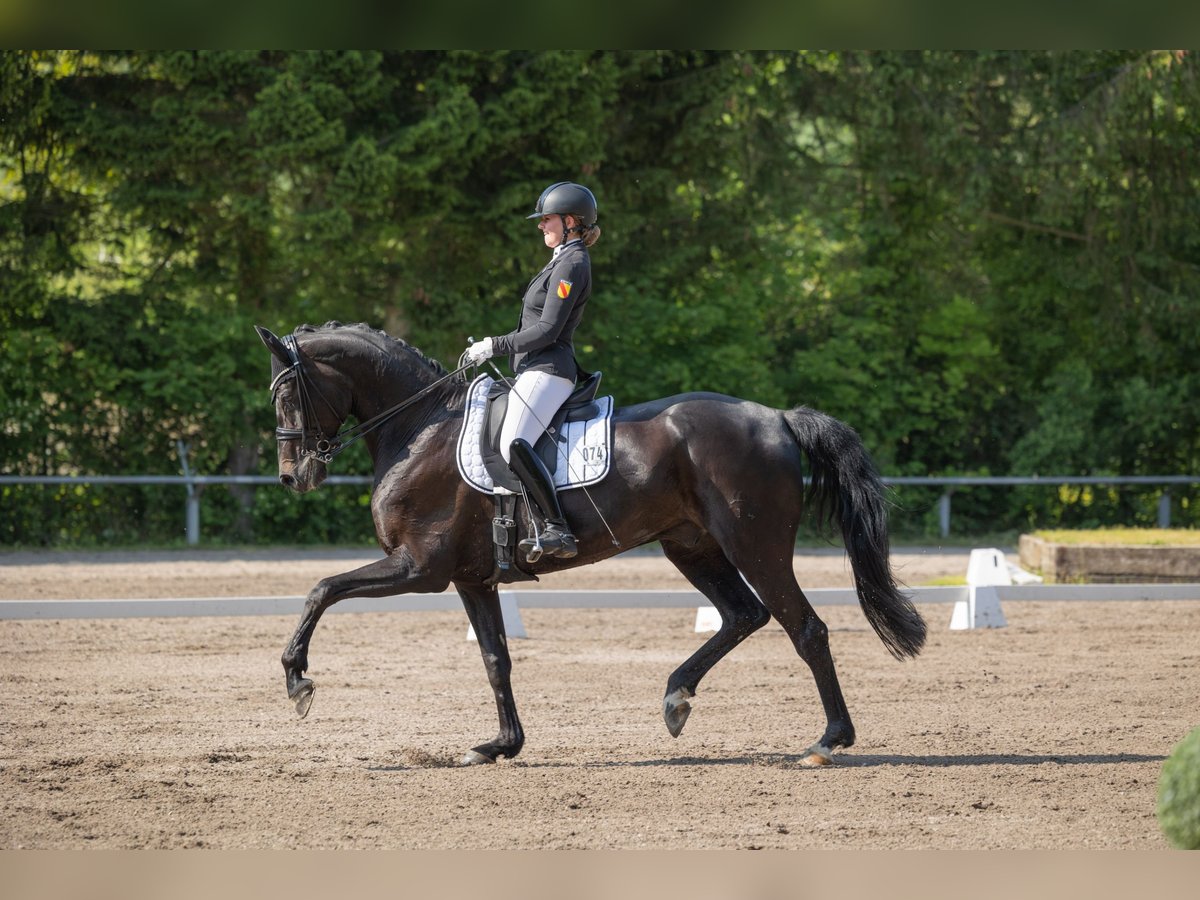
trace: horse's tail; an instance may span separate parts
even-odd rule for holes
[[[885,487],[857,432],[837,419],[801,405],[784,413],[785,421],[811,463],[811,482],[806,500],[815,506],[818,519],[827,525],[835,520],[840,524],[862,610],[883,643],[895,658],[915,657],[924,645],[927,626],[907,595],[901,591],[891,569]]]

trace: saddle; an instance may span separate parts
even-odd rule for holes
[[[566,466],[563,449],[567,439],[565,426],[571,423],[585,423],[601,415],[601,407],[594,398],[603,373],[595,372],[579,384],[550,421],[546,430],[534,446],[534,452],[543,460],[552,476],[557,476],[560,465]],[[481,455],[483,463],[495,486],[514,493],[521,493],[521,483],[504,461],[499,445],[500,434],[511,397],[511,386],[502,381],[494,381],[487,391],[487,404],[483,422],[481,440]],[[569,486],[570,476],[568,471],[565,486]]]
[[[504,461],[499,445],[500,432],[510,399],[510,385],[481,374],[469,388],[457,457],[460,474],[472,488],[496,497],[496,513],[492,523],[496,565],[490,583],[538,579],[513,563],[513,552],[516,542],[516,500],[523,486]],[[534,446],[534,451],[545,463],[559,491],[594,484],[607,476],[611,459],[613,397],[596,397],[602,374],[597,372],[589,375],[579,384],[547,425],[547,429]]]
[[[533,451],[545,462],[559,491],[596,484],[608,474],[611,456],[613,400],[611,396],[595,397],[602,373],[594,373],[581,382],[548,424],[547,432],[538,439]],[[487,494],[521,493],[520,482],[504,462],[499,447],[499,434],[510,397],[509,386],[482,374],[469,387],[457,451],[457,463],[461,476],[472,488]]]

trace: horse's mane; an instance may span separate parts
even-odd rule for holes
[[[347,331],[354,331],[364,335],[382,338],[388,349],[396,349],[412,355],[436,374],[444,376],[448,372],[438,361],[430,357],[414,346],[403,340],[364,323],[356,323],[346,324],[339,321],[328,321],[324,325],[318,326],[303,323],[294,329],[294,334],[309,333],[327,333]]]

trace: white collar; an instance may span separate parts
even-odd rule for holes
[[[582,239],[576,238],[555,247],[552,256],[552,261],[558,257],[560,253],[575,244],[582,243]]]

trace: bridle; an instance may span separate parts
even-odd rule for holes
[[[300,456],[314,458],[321,462],[326,463],[393,417],[469,367],[464,365],[440,378],[403,401],[367,420],[341,430],[330,438],[318,427],[309,427],[308,423],[317,421],[313,399],[313,393],[337,416],[334,406],[306,376],[295,335],[284,335],[280,339],[290,358],[290,364],[275,376],[270,386],[272,404],[277,406],[277,393],[282,384],[295,378],[300,402],[300,427],[275,427],[277,441],[297,440],[301,442]]]

